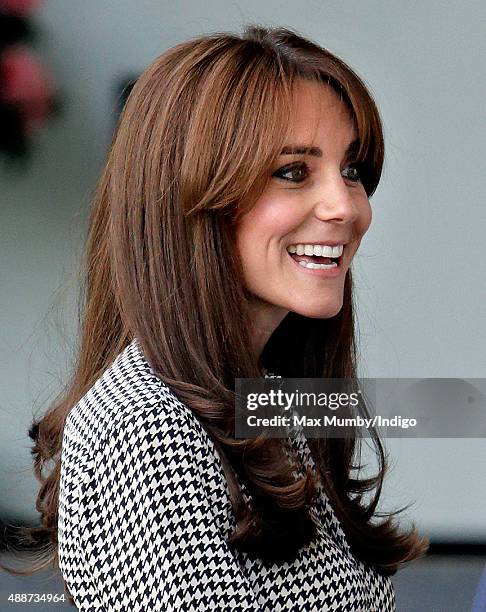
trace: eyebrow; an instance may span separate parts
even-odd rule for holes
[[[322,157],[323,153],[321,148],[308,145],[288,145],[283,148],[280,154],[283,155],[289,154],[302,155],[308,155],[318,157]],[[357,151],[359,144],[359,139],[357,138],[348,145],[345,154],[348,155]]]

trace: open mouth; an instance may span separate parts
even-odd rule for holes
[[[344,251],[344,244],[340,255],[336,256],[327,256],[316,254],[298,254],[295,252],[291,252],[287,249],[288,255],[301,266],[305,268],[314,269],[334,269],[341,266],[342,259]]]

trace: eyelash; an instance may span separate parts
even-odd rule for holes
[[[280,174],[284,174],[293,170],[305,169],[307,174],[306,178],[309,173],[308,165],[304,162],[299,162],[282,167],[273,174],[274,177],[279,178],[285,181],[290,182],[297,183],[301,183],[306,179],[298,180],[294,180],[283,178]],[[348,179],[355,183],[358,183],[362,181],[362,179],[359,174],[360,172],[360,167],[359,163],[348,164],[347,168],[355,168],[358,172],[358,178],[357,180],[347,177]]]

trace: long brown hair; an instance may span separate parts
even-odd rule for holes
[[[91,210],[86,250],[81,336],[77,364],[61,398],[30,429],[35,474],[41,484],[36,506],[41,516],[40,525],[21,531],[33,548],[43,553],[30,573],[57,562],[57,532],[60,460],[64,423],[69,412],[134,337],[138,338],[145,356],[157,374],[194,413],[213,440],[221,456],[237,522],[229,543],[249,554],[275,561],[291,559],[316,533],[309,507],[315,498],[318,483],[311,471],[297,481],[284,452],[284,440],[234,440],[234,379],[261,377],[263,367],[289,377],[356,378],[356,353],[351,270],[347,273],[343,308],[334,318],[314,319],[290,312],[271,336],[260,356],[253,354],[248,295],[234,241],[235,226],[266,186],[271,168],[285,142],[292,111],[292,94],[299,78],[321,82],[334,89],[349,109],[360,139],[356,158],[367,195],[372,196],[380,179],[384,154],[382,126],[376,105],[361,78],[338,57],[289,28],[246,27],[243,34],[215,33],[183,42],[165,52],[137,79],[121,116]],[[355,554],[384,574],[393,574],[401,564],[424,555],[428,544],[414,529],[402,533],[393,517],[406,508],[387,513],[376,512],[388,463],[377,433],[373,438],[379,465],[376,476],[362,480],[353,475],[355,455],[362,450],[360,437],[309,440],[318,474]],[[245,504],[237,476],[248,486],[254,503]],[[376,515],[385,517],[381,523],[371,522]],[[375,491],[367,504],[364,493]]]

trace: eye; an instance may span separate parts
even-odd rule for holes
[[[359,164],[355,163],[356,164],[351,164],[346,167],[344,171],[346,174],[346,178],[347,178],[353,182],[359,182],[361,181],[360,170]]]
[[[283,180],[296,183],[301,183],[307,178],[308,174],[308,168],[307,164],[303,162],[299,162],[281,168],[275,172],[272,176],[283,179]],[[288,178],[283,175],[289,175],[294,177],[292,178]]]
[[[308,177],[309,169],[305,162],[300,162],[285,166],[276,171],[273,176],[289,182],[297,183],[301,183]],[[346,179],[356,183],[361,182],[361,178],[360,163],[354,163],[347,165],[343,172]]]

